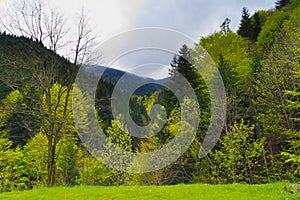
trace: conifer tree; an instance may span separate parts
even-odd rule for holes
[[[275,7],[276,9],[280,9],[290,4],[291,2],[291,0],[279,0],[275,3]]]
[[[249,37],[249,39],[252,33],[251,22],[250,14],[248,9],[244,7],[242,11],[242,17],[239,29],[237,32],[238,32],[238,34],[244,37]]]

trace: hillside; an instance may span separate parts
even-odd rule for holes
[[[136,90],[134,94],[140,96],[153,94],[154,92],[163,88],[162,84],[161,86],[160,84],[164,83],[165,79],[155,80],[151,78],[141,77],[131,73],[120,70],[117,69],[104,67],[104,66],[95,65],[93,66],[87,66],[86,69],[87,72],[97,75],[101,74],[103,79],[104,80],[111,83],[115,85],[122,76],[126,73],[129,81],[127,82],[128,86],[142,85],[140,86],[143,86]]]

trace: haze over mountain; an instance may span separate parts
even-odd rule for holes
[[[120,70],[103,66],[97,65],[91,65],[84,67],[86,71],[100,77],[101,76],[104,80],[116,85],[118,81],[122,76],[126,74],[127,82],[128,86],[135,86],[139,85],[142,86],[138,88],[134,93],[136,95],[150,95],[154,92],[165,87],[162,84],[166,82],[168,78],[160,79],[156,80],[152,78],[142,77],[129,72],[127,72]]]

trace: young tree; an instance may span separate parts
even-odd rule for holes
[[[255,173],[259,173],[260,170],[260,160],[262,156],[264,147],[264,139],[255,139],[253,129],[254,131],[254,126],[250,126],[244,123],[243,118],[240,123],[236,123],[230,127],[231,130],[220,140],[221,146],[221,150],[216,150],[213,156],[218,165],[217,169],[219,173],[221,179],[223,175],[229,182],[247,182],[251,184],[259,181],[255,180],[255,175]],[[259,174],[256,174],[257,178]]]
[[[47,184],[47,160],[48,162],[47,139],[44,133],[38,133],[26,143],[23,150],[24,154],[24,164],[25,168],[24,172],[28,178],[28,183],[27,181],[28,186],[37,187],[46,186]]]
[[[116,120],[112,120],[111,125],[106,131],[108,137],[108,141],[113,144],[117,147],[122,149],[123,150],[130,152],[132,151],[132,141],[130,135],[128,135],[128,130],[125,124],[124,124],[120,122],[125,120],[119,120],[123,117],[121,116],[122,115],[118,116]],[[108,156],[113,155],[115,159],[114,158],[114,163],[120,167],[120,168],[124,168],[124,166],[132,161],[129,158],[127,159],[123,156],[119,158],[116,155],[118,154],[118,150],[113,148],[111,148],[110,144],[107,145],[108,151]],[[117,184],[120,185],[124,184],[129,175],[125,172],[113,170],[114,173],[112,174],[115,179]],[[114,152],[109,151],[112,149]],[[120,151],[120,155],[122,155],[121,153]]]
[[[256,43],[258,51],[264,58],[266,58],[270,52],[270,51],[275,40],[276,36],[280,31],[282,27],[283,22],[288,18],[288,14],[283,11],[276,11],[269,16],[264,24],[260,33],[257,38],[257,42]]]
[[[221,32],[225,35],[230,32],[231,32],[230,28],[230,24],[231,20],[228,18],[227,17],[221,25],[220,28],[221,28]]]
[[[72,134],[65,134],[63,138],[59,141],[59,146],[58,151],[61,153],[58,153],[59,157],[57,163],[58,173],[58,178],[61,183],[65,185],[69,185],[72,186],[76,184],[79,176],[78,162],[79,156],[79,148],[77,145],[77,138]]]
[[[12,142],[5,138],[1,138],[0,136],[0,179],[1,183],[0,187],[0,191],[9,191],[26,189],[25,181],[27,181],[27,177],[24,177],[23,168],[24,168],[23,159],[23,153],[19,147],[12,149]]]

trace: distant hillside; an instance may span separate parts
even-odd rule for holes
[[[88,66],[86,67],[86,71],[97,75],[102,74],[102,76],[103,80],[107,81],[115,85],[122,76],[123,76],[126,72],[128,76],[130,81],[127,84],[131,86],[139,85],[143,86],[139,88],[135,91],[134,95],[150,95],[154,92],[165,87],[160,84],[165,83],[166,79],[162,79],[156,80],[149,78],[141,77],[131,73],[122,71],[117,69],[105,67],[103,66],[94,65],[92,66]]]
[[[24,56],[24,62],[31,62],[32,55],[38,52],[43,52],[45,59],[54,58],[58,64],[57,65],[60,69],[57,75],[57,81],[63,84],[62,82],[66,81],[66,77],[70,81],[74,81],[74,73],[71,74],[68,69],[73,68],[72,64],[63,57],[56,54],[50,50],[43,46],[43,44],[37,42],[25,37],[19,37],[2,33],[0,33],[0,52],[3,57],[0,61],[3,65],[3,62],[5,55],[13,54],[16,52],[22,52],[22,55],[18,56]],[[144,85],[133,94],[140,95],[150,95],[155,91],[164,87],[158,83],[164,83],[164,79],[158,80],[153,80],[155,79],[141,77],[133,74],[128,74],[130,78],[130,82],[127,83],[130,85]],[[102,77],[105,81],[109,82],[115,85],[120,78],[126,73],[120,70],[105,67],[101,66],[89,66],[87,71],[93,73],[104,73]],[[0,99],[2,99],[12,90],[7,85],[0,81]],[[23,80],[23,76],[21,71],[13,73],[18,74],[17,78],[19,78],[21,82],[27,80]],[[0,73],[6,73],[6,68],[0,67]],[[158,84],[146,84],[151,82],[155,82]]]
[[[75,76],[77,73],[77,67],[69,61],[63,57],[48,49],[41,43],[29,38],[24,37],[20,37],[4,33],[0,33],[0,72],[2,77],[5,77],[5,80],[1,78],[0,83],[0,99],[2,99],[13,89],[19,89],[23,87],[28,84],[33,78],[28,66],[35,66],[44,67],[46,72],[50,74],[52,73],[51,69],[45,66],[49,66],[49,63],[55,63],[56,70],[55,70],[53,82],[57,82],[63,85],[74,82]],[[9,80],[14,80],[15,84],[11,84]],[[18,60],[18,65],[14,62]]]

